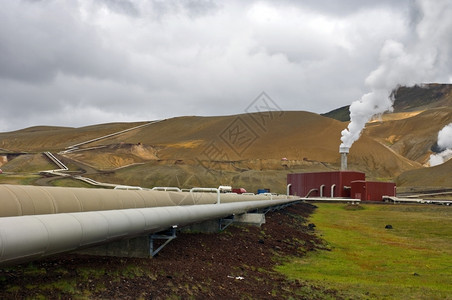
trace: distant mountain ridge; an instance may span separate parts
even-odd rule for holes
[[[333,110],[329,112],[320,115],[327,117],[334,119],[335,119],[342,122],[346,122],[350,121],[350,113],[349,109],[350,105],[348,105]]]
[[[416,85],[412,87],[399,87],[394,93],[395,100],[394,103],[394,112],[408,112],[417,110],[421,110],[448,106],[452,106],[452,84],[441,84],[431,83],[433,84]]]
[[[393,107],[395,112],[409,112],[440,107],[448,107],[452,106],[452,84],[442,84],[433,83],[429,84],[416,85],[411,87],[402,86],[397,88],[393,93],[394,98],[395,98]],[[350,121],[349,110],[349,105],[348,105],[320,115],[335,119],[344,122]]]

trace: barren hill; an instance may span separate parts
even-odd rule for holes
[[[365,134],[373,138],[383,144],[385,144],[397,153],[411,160],[424,164],[428,161],[429,155],[432,153],[431,148],[436,143],[438,131],[448,124],[452,122],[452,107],[444,107],[442,108],[435,108],[424,111],[411,117],[380,122],[375,122],[368,125]]]
[[[340,142],[340,133],[347,124],[312,113],[299,111],[286,112],[270,112],[214,117],[181,117],[165,120],[80,146],[77,151],[61,154],[62,158],[69,164],[83,163],[96,169],[110,172],[94,172],[90,177],[99,181],[148,187],[161,185],[186,187],[199,186],[216,186],[223,184],[242,186],[251,190],[264,187],[283,192],[286,174],[290,172],[329,170],[336,170],[340,167],[338,149]],[[75,144],[143,124],[105,124],[81,128],[60,128],[38,127],[0,135],[2,148],[32,152],[38,152],[50,150],[57,152]],[[385,178],[389,180],[404,171],[421,167],[418,163],[410,161],[380,142],[365,134],[353,147],[349,156],[350,168],[366,172],[371,179]],[[17,171],[13,160],[5,165],[4,169],[12,172]]]
[[[80,128],[62,127],[40,126],[32,127],[16,131],[0,133],[0,148],[6,149],[10,151],[15,151],[22,152],[26,151],[30,152],[49,151],[59,151],[70,145],[89,140],[100,136],[119,131],[145,123],[144,121],[140,123],[114,123],[89,126]]]
[[[185,188],[196,186],[216,186],[223,184],[244,187],[252,191],[258,188],[270,188],[274,191],[284,192],[286,173],[297,172],[339,170],[339,158],[340,131],[346,127],[347,123],[313,113],[298,111],[271,111],[259,113],[211,117],[187,116],[152,122],[102,124],[78,128],[39,126],[12,132],[0,133],[0,149],[3,153],[0,166],[7,173],[23,177],[25,173],[35,174],[42,168],[48,168],[50,163],[40,154],[45,151],[60,152],[60,157],[73,172],[88,172],[89,177],[98,181],[147,187],[158,186],[177,186]],[[395,180],[399,175],[398,184],[407,186],[419,185],[419,178],[428,177],[431,186],[441,186],[446,180],[449,164],[434,168],[424,167],[436,142],[438,130],[452,121],[451,85],[436,85],[432,84],[410,88],[399,88],[396,93],[396,113],[382,115],[382,119],[368,123],[361,137],[351,148],[349,158],[349,169],[364,171],[370,180]],[[67,179],[53,184],[71,185]],[[26,156],[18,156],[13,152],[29,152]]]
[[[414,190],[442,189],[446,188],[449,189],[452,187],[452,177],[450,176],[452,168],[452,159],[442,164],[434,167],[417,169],[405,172],[397,178],[397,184],[406,187],[410,187]]]

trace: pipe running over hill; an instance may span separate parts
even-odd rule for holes
[[[1,185],[0,190],[0,204],[2,216],[0,220],[0,265],[11,264],[32,260],[55,254],[110,242],[115,240],[153,233],[168,229],[244,213],[251,210],[287,204],[299,200],[298,198],[283,196],[274,196],[271,201],[267,195],[247,195],[221,194],[221,204],[216,204],[218,195],[211,193],[197,193],[127,190],[111,190]]]

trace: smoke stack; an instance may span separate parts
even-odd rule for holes
[[[339,151],[339,152],[341,155],[341,171],[346,171],[347,169],[347,156],[349,152],[349,148],[345,146],[340,146]]]

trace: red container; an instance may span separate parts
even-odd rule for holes
[[[308,196],[310,197],[344,197],[349,198],[351,195],[351,183],[354,181],[365,181],[365,174],[361,172],[349,171],[334,171],[332,172],[299,173],[289,174],[287,176],[287,183],[291,185],[289,189],[289,194],[304,197]]]
[[[396,187],[395,183],[389,182],[373,182],[363,181],[353,181],[351,184],[351,197],[356,199],[360,199],[362,201],[382,201],[383,196],[396,196]]]
[[[233,193],[242,194],[247,192],[246,189],[242,188],[233,188],[232,191]]]

